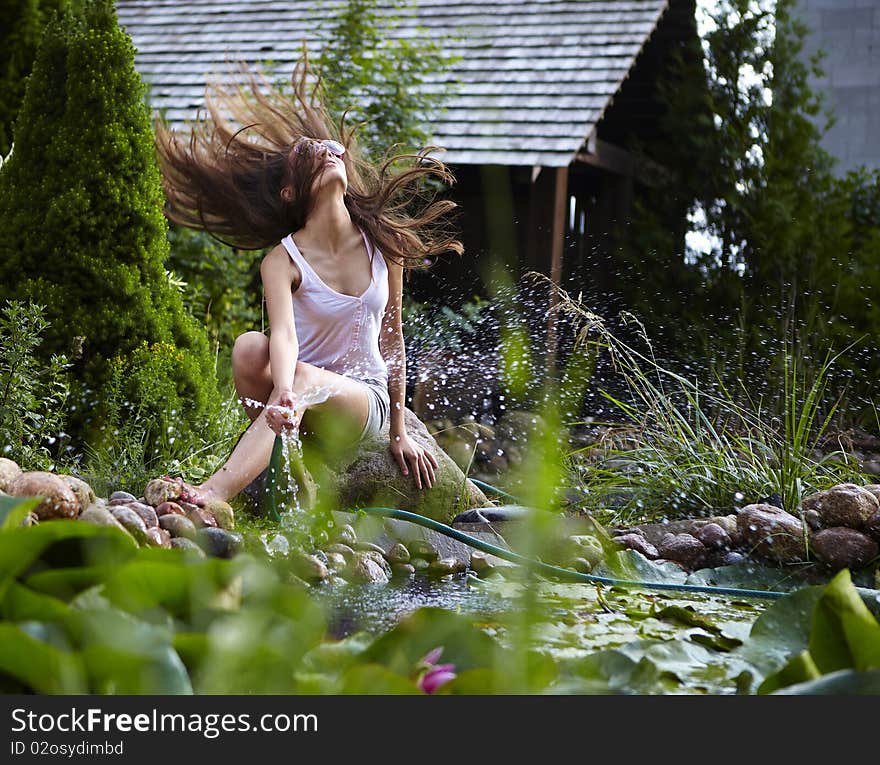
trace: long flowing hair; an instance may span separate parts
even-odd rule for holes
[[[457,206],[452,201],[435,199],[426,189],[425,178],[435,178],[446,184],[454,183],[453,175],[442,162],[430,156],[438,147],[426,147],[417,153],[386,156],[379,164],[366,161],[358,148],[354,129],[347,128],[344,117],[335,125],[321,99],[320,80],[310,71],[305,51],[291,74],[292,97],[282,95],[263,75],[242,62],[236,65],[238,77],[226,82],[211,80],[206,87],[206,110],[200,110],[186,135],[175,132],[159,117],[156,122],[156,147],[166,195],[165,213],[169,219],[184,226],[204,231],[239,249],[260,249],[276,245],[283,237],[303,227],[314,203],[312,184],[324,168],[315,153],[292,150],[301,137],[338,140],[346,147],[343,158],[349,182],[344,201],[353,221],[385,256],[406,268],[418,268],[444,252],[463,253],[463,247],[449,226],[448,214]],[[282,198],[281,190],[287,186],[291,191]]]

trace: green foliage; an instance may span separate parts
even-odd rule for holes
[[[45,366],[35,357],[48,324],[43,317],[44,307],[10,300],[0,313],[0,455],[16,461],[26,470],[47,469],[53,464],[53,453],[57,451],[47,446],[62,439],[68,390],[66,377],[67,359],[62,355],[52,355]]]
[[[237,251],[217,241],[206,233],[171,225],[168,234],[170,250],[167,266],[177,279],[181,280],[181,293],[187,313],[206,328],[210,345],[218,351],[223,348],[225,363],[219,365],[218,374],[221,384],[231,382],[231,368],[228,355],[236,338],[244,332],[260,328],[262,317],[261,306],[262,292],[257,265],[262,254],[260,251]]]
[[[390,146],[398,145],[391,153],[410,152],[420,149],[430,140],[430,116],[440,108],[449,86],[426,87],[426,76],[446,73],[453,60],[443,52],[442,41],[431,37],[424,29],[419,36],[406,39],[392,34],[406,15],[414,14],[414,7],[405,0],[381,3],[377,0],[346,0],[326,27],[326,43],[317,61],[317,67],[332,116],[338,121],[347,111],[346,122],[349,126],[363,124],[358,133],[359,142],[366,156],[375,161],[381,159]]]
[[[742,379],[735,396],[720,381],[706,383],[677,374],[658,362],[644,328],[630,316],[644,350],[639,350],[610,331],[601,318],[567,295],[561,304],[563,311],[581,319],[583,337],[593,336],[610,354],[614,369],[625,384],[625,395],[603,391],[603,396],[625,423],[612,425],[599,443],[578,450],[570,455],[572,467],[592,508],[606,511],[614,523],[640,522],[647,517],[671,517],[727,511],[777,492],[788,510],[796,508],[807,493],[849,480],[860,480],[858,468],[839,452],[817,460],[814,454],[836,411],[836,402],[828,400],[827,382],[837,357],[826,356],[811,383],[791,355],[786,355],[782,417],[776,418]]]
[[[216,398],[215,372],[203,330],[188,317],[163,268],[168,253],[161,187],[143,85],[134,67],[134,51],[130,38],[119,28],[111,1],[88,2],[82,14],[69,14],[46,28],[23,104],[14,153],[0,174],[0,296],[35,300],[46,305],[50,324],[39,352],[45,358],[68,352],[81,342],[82,354],[71,366],[77,402],[69,427],[78,443],[99,437],[100,427],[113,427],[103,403],[116,358],[137,357],[138,349],[163,344],[178,348],[186,362],[164,367],[170,391],[187,404],[175,412],[180,423],[210,429]],[[134,375],[142,361],[128,361]],[[151,421],[169,410],[148,412]],[[138,388],[143,381],[132,380],[131,387]]]
[[[6,156],[11,149],[13,138],[13,125],[24,95],[26,79],[31,70],[43,28],[52,13],[68,6],[67,0],[8,0],[0,5],[0,156]]]
[[[856,673],[873,673],[871,680],[875,693],[878,686],[877,678],[880,667],[880,624],[867,607],[852,583],[849,570],[844,569],[821,591],[813,606],[807,639],[807,646],[797,653],[780,669],[766,677],[758,689],[759,694],[773,693],[789,686],[805,684],[798,692],[805,693],[815,692],[815,686],[810,683],[825,675],[849,670],[847,675],[837,675],[838,693],[847,693],[847,686],[864,685]]]

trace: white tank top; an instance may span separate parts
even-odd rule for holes
[[[381,253],[371,245],[366,236],[361,232],[372,263],[371,283],[365,292],[359,297],[339,293],[325,284],[305,259],[289,234],[281,242],[300,271],[301,277],[300,285],[292,294],[296,333],[299,346],[298,360],[356,379],[387,382],[388,376],[387,366],[379,351],[379,333],[389,295],[388,274],[387,266]]]

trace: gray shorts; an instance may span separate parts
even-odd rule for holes
[[[386,381],[371,379],[358,379],[357,381],[364,385],[367,390],[369,405],[367,419],[359,441],[376,439],[381,435],[384,427],[390,416],[390,398]]]

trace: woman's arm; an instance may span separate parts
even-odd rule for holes
[[[402,292],[403,270],[400,265],[388,260],[389,297],[382,323],[379,340],[380,352],[388,367],[388,386],[390,402],[390,434],[391,438],[405,433],[404,414],[404,406],[406,382],[406,367],[405,346],[402,328]]]
[[[267,404],[267,423],[276,433],[280,433],[281,428],[292,423],[283,418],[283,413],[269,407],[295,408],[295,401],[292,390],[296,364],[298,356],[298,342],[296,334],[291,289],[298,272],[283,247],[278,245],[264,257],[260,269],[270,328],[270,368],[274,388]]]
[[[408,475],[411,467],[416,487],[421,489],[424,484],[429,489],[434,483],[434,470],[439,466],[433,454],[416,444],[407,434],[404,419],[404,408],[406,385],[406,365],[405,346],[402,325],[402,304],[403,268],[398,264],[386,259],[389,282],[389,297],[382,323],[379,340],[380,352],[388,367],[389,376],[388,385],[390,404],[390,419],[389,426],[390,448],[404,475]]]

